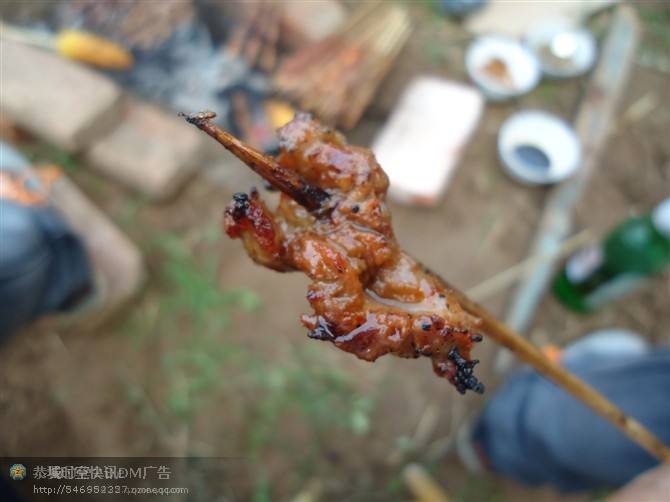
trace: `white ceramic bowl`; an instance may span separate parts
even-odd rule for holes
[[[504,101],[525,94],[537,86],[541,77],[541,71],[539,63],[533,52],[527,47],[513,38],[492,35],[479,37],[473,41],[466,51],[465,62],[467,71],[471,79],[490,101]]]
[[[551,114],[537,110],[528,110],[516,113],[505,121],[498,134],[498,153],[506,172],[517,181],[529,184],[551,184],[564,180],[577,170],[581,161],[581,148],[579,140],[573,128],[563,120]]]
[[[590,31],[583,27],[575,26],[567,20],[555,20],[538,25],[527,33],[525,39],[526,43],[535,53],[544,73],[549,76],[559,78],[571,78],[580,76],[588,72],[595,65],[598,55],[597,44],[595,38]]]

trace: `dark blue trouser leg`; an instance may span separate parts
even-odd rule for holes
[[[626,437],[613,426],[555,385],[531,370],[521,370],[512,376],[492,399],[475,425],[473,432],[473,442],[482,448],[496,472],[527,484],[550,484],[562,491],[572,491],[621,486],[642,472],[658,464],[657,460]],[[565,367],[617,404],[623,411],[639,421],[666,443],[670,445],[670,347],[650,349],[648,353],[627,358],[584,357],[565,362]]]
[[[61,217],[50,207],[27,206],[0,200],[0,341],[4,341],[18,329],[42,314],[66,309],[69,301],[75,294],[90,285],[92,276],[87,257],[79,238],[73,234]]]

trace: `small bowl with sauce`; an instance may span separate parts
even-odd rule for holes
[[[528,47],[513,38],[494,35],[480,37],[473,41],[466,51],[465,60],[467,72],[472,80],[490,101],[505,101],[524,94],[536,87],[541,77],[541,69],[536,57]]]
[[[581,160],[581,148],[579,140],[573,128],[561,118],[543,111],[535,110],[527,110],[516,113],[505,121],[498,134],[498,152],[505,171],[514,179],[523,183],[544,185],[560,182],[572,175],[579,167]]]

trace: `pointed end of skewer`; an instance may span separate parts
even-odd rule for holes
[[[272,157],[239,140],[229,133],[219,128],[211,119],[217,116],[213,111],[203,111],[191,114],[179,113],[178,116],[185,118],[187,122],[194,125],[214,139],[272,185],[311,211],[320,210],[330,197],[328,193],[318,187],[307,182],[294,172],[283,167]]]
[[[211,120],[218,116],[215,112],[209,110],[205,110],[194,113],[190,113],[178,112],[178,116],[184,118],[189,124],[194,125],[199,129],[215,139],[227,149],[231,151],[242,160],[246,160],[238,154],[240,150],[247,146],[238,141],[229,133],[221,129]]]
[[[188,114],[181,112],[177,113],[179,117],[183,117],[189,123],[198,126],[202,125],[204,123],[209,121],[217,116],[216,113],[208,110],[195,113]]]

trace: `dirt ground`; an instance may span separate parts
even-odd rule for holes
[[[238,242],[229,241],[220,231],[221,212],[232,194],[259,182],[231,160],[195,178],[173,202],[157,206],[80,167],[71,176],[145,252],[150,282],[122,319],[92,332],[59,328],[48,323],[30,328],[13,339],[0,353],[0,447],[5,456],[218,456],[247,458],[251,466],[245,475],[227,480],[219,492],[222,500],[289,500],[305,490],[320,500],[390,500],[411,498],[399,475],[407,462],[421,462],[453,500],[589,500],[594,494],[563,496],[546,487],[527,488],[492,474],[472,476],[454,458],[453,438],[461,423],[473,417],[501,382],[492,369],[496,347],[486,339],[476,350],[480,378],[488,386],[485,396],[461,395],[433,374],[427,360],[399,360],[388,357],[370,365],[323,343],[307,339],[297,317],[307,310],[304,276],[279,274],[254,266]],[[496,134],[503,121],[518,109],[542,108],[572,121],[587,78],[561,82],[547,81],[527,96],[508,104],[489,105],[442,203],[429,210],[391,204],[396,234],[405,249],[464,291],[523,259],[532,240],[548,189],[522,186],[504,176],[496,156]],[[670,96],[667,74],[636,64],[619,112],[651,95],[657,106],[638,121],[618,129],[609,140],[591,184],[576,209],[576,229],[591,228],[600,235],[627,215],[649,209],[670,192]],[[412,10],[419,26],[358,127],[347,135],[351,143],[368,145],[411,77],[422,72],[464,81],[463,52],[470,39],[459,27],[416,5]],[[528,336],[537,343],[564,344],[602,327],[629,327],[657,343],[668,343],[668,272],[647,282],[642,290],[586,318],[564,310],[549,293],[542,300]],[[503,318],[513,290],[509,289],[484,302],[491,312]],[[647,31],[641,49],[655,43]]]

